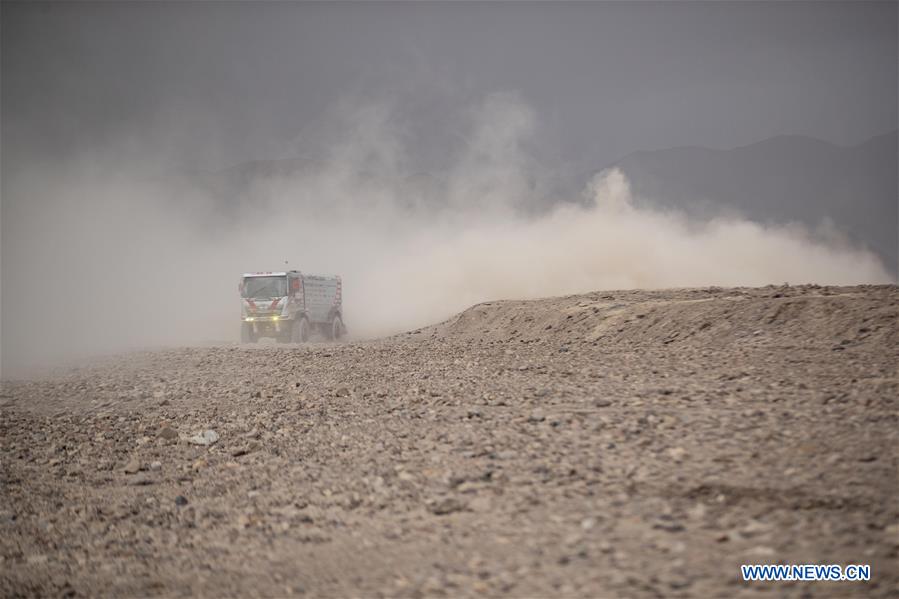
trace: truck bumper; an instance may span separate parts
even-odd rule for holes
[[[242,322],[252,327],[254,333],[259,335],[272,334],[279,334],[289,332],[292,325],[292,319],[275,316],[257,316],[243,318]]]

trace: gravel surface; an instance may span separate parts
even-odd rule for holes
[[[741,596],[897,596],[899,592],[899,373],[899,291],[896,286],[806,287],[607,292],[534,301],[482,303],[439,325],[372,342],[182,348],[123,355],[39,380],[3,383],[0,405],[0,596],[312,595],[317,596]],[[740,563],[871,564],[871,582],[743,583]]]

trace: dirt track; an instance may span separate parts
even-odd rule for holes
[[[566,298],[481,304],[440,325],[381,341],[332,345],[189,348],[133,354],[46,380],[4,384],[0,406],[0,595],[175,595],[452,596],[480,594],[517,596],[830,596],[899,594],[899,330],[899,289],[884,286],[849,288],[793,287],[596,293]],[[740,563],[872,564],[868,583],[743,583]],[[209,428],[220,437],[211,446],[191,445],[187,437]]]

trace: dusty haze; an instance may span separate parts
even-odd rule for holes
[[[132,161],[123,163],[112,148],[73,160],[36,165],[8,175],[4,217],[3,377],[23,375],[31,369],[129,348],[236,341],[238,334],[237,282],[240,272],[290,268],[345,277],[345,319],[353,337],[362,338],[392,333],[438,321],[474,303],[497,298],[531,298],[606,289],[818,283],[841,284],[890,282],[890,276],[874,255],[850,246],[833,229],[767,228],[746,220],[691,221],[684,215],[635,206],[626,178],[616,170],[599,172],[579,197],[550,197],[529,150],[539,117],[517,94],[493,93],[465,110],[465,149],[455,155],[447,179],[423,189],[410,186],[407,173],[412,149],[405,142],[403,117],[389,102],[341,104],[326,152],[301,173],[256,184],[228,218],[220,218],[222,199],[186,179],[152,173]]]
[[[802,135],[849,147],[897,128],[896,3],[835,2],[770,3],[559,2],[195,3],[0,3],[2,147],[2,377],[132,347],[236,341],[238,326],[237,279],[242,271],[292,268],[344,276],[347,325],[358,339],[385,334],[437,321],[479,300],[542,296],[600,289],[694,285],[881,282],[896,275],[858,244],[866,243],[888,262],[895,236],[869,224],[895,221],[894,186],[862,177],[857,195],[839,177],[828,204],[803,185],[792,203],[771,191],[772,180],[825,180],[820,161],[811,169],[768,177],[757,164],[734,163],[743,179],[716,171],[708,179],[735,182],[747,194],[746,173],[759,173],[763,198],[695,198],[717,208],[738,205],[762,226],[744,218],[668,211],[690,204],[690,185],[657,189],[639,198],[643,178],[604,170],[636,152],[695,146],[725,150],[784,135]],[[897,151],[894,142],[874,162],[888,164]]]

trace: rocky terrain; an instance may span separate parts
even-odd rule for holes
[[[0,404],[0,596],[501,596],[530,597],[897,596],[899,592],[899,327],[899,289],[895,287],[804,287],[609,292],[534,301],[504,301],[479,304],[444,323],[387,339],[341,344],[230,346],[172,349],[119,356],[37,380],[4,382]],[[744,583],[740,563],[871,564],[871,582]]]

